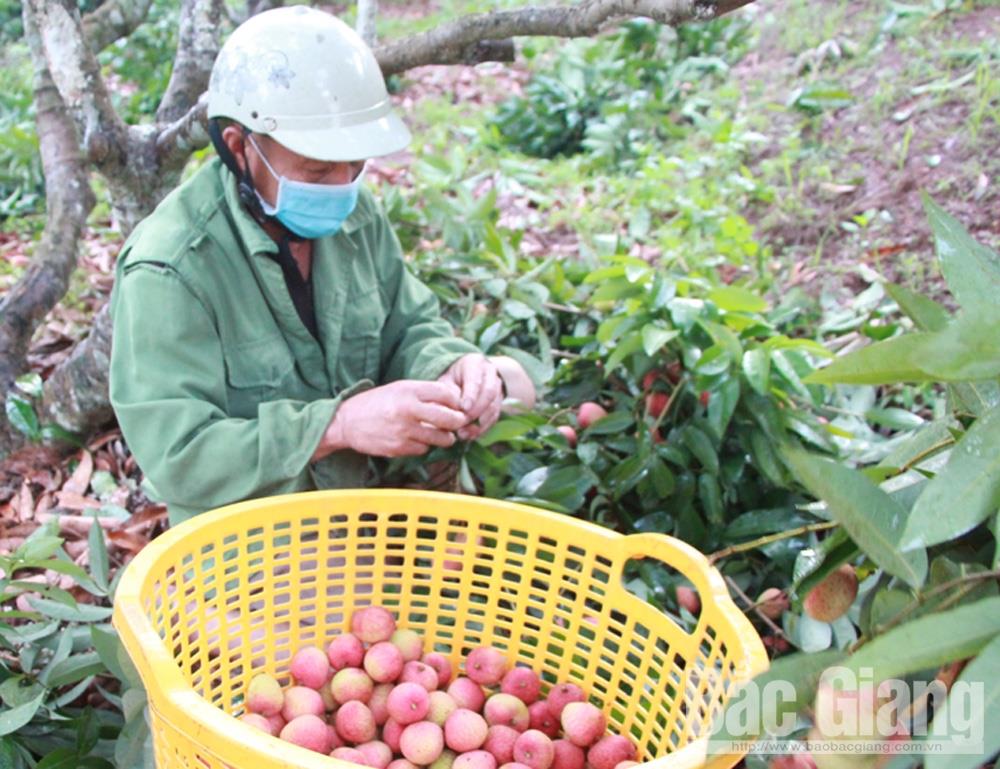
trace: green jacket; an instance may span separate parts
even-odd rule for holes
[[[315,241],[312,268],[315,308],[321,343],[316,341],[297,315],[278,263],[268,256],[278,247],[241,206],[232,174],[215,158],[173,192],[135,230],[120,253],[111,303],[113,330],[109,394],[123,434],[143,473],[151,496],[167,503],[171,524],[211,508],[246,499],[312,489],[360,487],[370,482],[368,457],[341,450],[313,464],[309,462],[341,399],[374,385],[401,379],[434,379],[454,361],[477,348],[459,338],[440,316],[436,296],[406,269],[398,241],[386,217],[369,192],[363,191],[357,207],[336,235]]]

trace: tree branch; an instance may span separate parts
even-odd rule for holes
[[[676,25],[689,21],[710,19],[749,4],[753,0],[720,0],[716,3],[705,0],[587,0],[574,6],[527,7],[519,10],[470,15],[430,31],[375,48],[374,53],[385,77],[419,66],[457,64],[469,65],[487,61],[514,61],[513,36],[531,36],[585,37],[593,35],[609,22],[623,18],[645,16],[670,25]],[[205,96],[185,114],[159,129],[157,141],[157,156],[167,162],[208,145]]]
[[[357,5],[357,11],[356,32],[369,47],[374,47],[376,38],[376,21],[378,10],[378,0],[358,0]]]
[[[193,152],[208,145],[210,138],[207,131],[207,94],[203,94],[198,102],[183,116],[161,129],[156,138],[156,153],[159,163],[166,167],[177,167],[184,164]]]
[[[73,115],[80,130],[88,157],[99,166],[124,160],[120,150],[124,143],[125,125],[114,109],[96,58],[86,43],[80,18],[74,0],[25,0],[25,8],[32,14],[40,36],[45,62],[63,101]]]
[[[212,66],[219,49],[219,32],[223,3],[219,0],[182,0],[178,35],[178,45],[170,80],[157,112],[157,122],[170,122],[182,117],[198,100],[199,96],[207,87]]]
[[[6,392],[17,376],[26,369],[26,356],[31,337],[41,321],[64,295],[77,260],[77,244],[87,217],[95,203],[84,161],[79,150],[76,128],[47,68],[36,18],[26,3],[22,9],[26,39],[30,50],[35,73],[34,92],[36,123],[46,184],[46,226],[28,270],[0,301],[0,392]]]
[[[469,49],[484,40],[497,41],[519,36],[581,37],[594,35],[611,22],[630,17],[642,16],[672,26],[686,22],[708,20],[748,4],[753,0],[720,0],[716,3],[705,0],[585,0],[573,6],[528,7],[516,10],[469,15],[407,39],[377,47],[375,54],[386,76],[427,64],[466,63],[470,57]]]
[[[82,24],[84,36],[91,51],[95,53],[102,51],[118,39],[129,36],[134,30],[144,22],[148,15],[153,0],[108,0],[97,8],[83,17]]]

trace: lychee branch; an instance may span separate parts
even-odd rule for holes
[[[743,600],[746,605],[746,611],[753,610],[773,632],[778,637],[788,638],[783,629],[779,626],[761,610],[759,602],[755,602],[739,587],[738,583],[729,576],[725,574],[725,579],[731,590],[739,597]]]
[[[915,600],[884,624],[873,628],[869,634],[861,636],[850,648],[851,653],[876,636],[882,634],[904,622],[911,614],[930,600],[955,588],[961,588],[949,596],[936,606],[934,610],[941,611],[949,608],[959,601],[975,588],[979,582],[995,579],[1000,581],[1000,569],[987,571],[967,574],[936,586],[924,593],[917,592]]]
[[[714,565],[718,561],[731,555],[756,549],[771,543],[795,537],[812,532],[826,530],[837,527],[839,523],[831,521],[825,521],[806,525],[771,535],[764,536],[758,539],[724,548],[709,555],[707,560]]]

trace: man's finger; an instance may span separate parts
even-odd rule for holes
[[[458,436],[461,440],[468,441],[475,440],[487,431],[498,421],[500,413],[500,402],[498,398],[480,417],[477,423],[467,425],[459,431]]]
[[[478,398],[470,410],[465,411],[471,422],[477,420],[482,421],[483,415],[487,413],[489,409],[495,405],[499,406],[501,401],[502,389],[500,377],[492,365],[486,365],[484,373],[484,382]]]
[[[457,385],[449,382],[439,381],[413,381],[413,392],[420,401],[437,403],[456,410],[461,410],[461,392]]]
[[[467,364],[467,369],[464,373],[461,406],[469,421],[474,421],[480,414],[475,410],[482,390],[488,367],[484,365],[485,359],[481,362],[477,360]]]
[[[436,428],[449,432],[453,432],[464,426],[469,420],[464,412],[433,402],[416,401],[412,408],[413,417],[418,421],[426,423]]]
[[[417,441],[428,446],[437,446],[445,448],[454,445],[456,438],[453,432],[438,429],[429,425],[421,424],[410,429],[407,438],[411,441]]]
[[[416,440],[407,440],[400,445],[392,455],[397,457],[406,456],[420,456],[428,452],[429,446]]]

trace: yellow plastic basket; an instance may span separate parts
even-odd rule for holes
[[[288,769],[353,769],[357,766],[285,743],[238,721],[248,680],[262,670],[289,684],[288,660],[301,646],[322,643],[348,628],[353,609],[369,604],[383,605],[396,613],[400,625],[422,633],[426,647],[447,654],[455,666],[476,645],[489,644],[506,651],[510,660],[532,666],[547,682],[576,681],[607,714],[612,730],[633,736],[649,769],[682,769],[705,765],[707,726],[737,684],[768,668],[767,656],[753,627],[731,601],[721,576],[700,553],[678,540],[659,534],[621,535],[601,527],[521,505],[460,495],[404,490],[313,492],[235,504],[194,518],[156,538],[127,566],[117,590],[113,622],[147,689],[157,768],[162,769]],[[702,608],[693,634],[625,588],[621,576],[627,561],[653,557],[683,574],[700,594]],[[742,756],[713,756],[711,769],[727,769]]]

